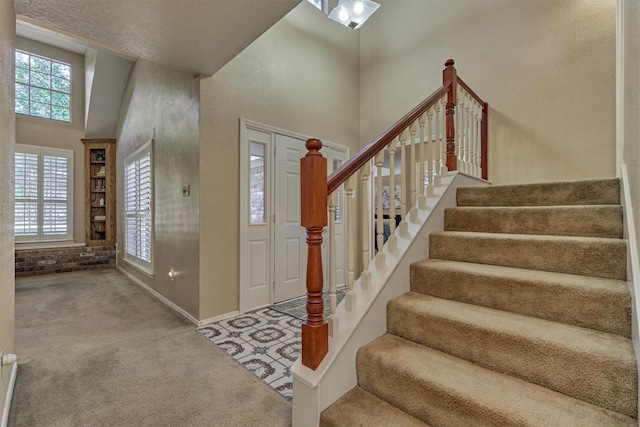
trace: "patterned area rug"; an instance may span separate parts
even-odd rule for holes
[[[306,321],[306,295],[299,297],[271,305],[270,309],[292,316],[302,321]],[[329,297],[328,290],[323,293],[324,305],[324,319],[326,320],[330,314]],[[339,305],[348,290],[346,286],[337,289],[337,302]]]

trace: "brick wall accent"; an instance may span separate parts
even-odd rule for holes
[[[115,266],[115,246],[93,246],[89,247],[70,247],[43,249],[24,249],[15,251],[15,267],[16,277],[86,270],[91,269],[110,268]]]

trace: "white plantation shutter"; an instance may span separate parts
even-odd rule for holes
[[[43,233],[46,235],[65,235],[68,231],[68,208],[67,203],[68,185],[68,159],[64,157],[49,155],[43,155],[43,218],[42,222],[43,226]]]
[[[72,176],[73,152],[69,150],[60,150],[16,144],[15,163],[15,211],[14,229],[17,242],[34,241],[69,240],[73,239],[72,232]]]
[[[152,259],[153,243],[153,184],[151,140],[125,160],[124,208],[125,212],[125,260],[137,265],[147,271],[152,273],[153,263]]]
[[[14,227],[16,237],[24,237],[28,236],[37,239],[38,233],[38,153],[17,152],[20,148],[16,147],[15,160],[15,214]]]

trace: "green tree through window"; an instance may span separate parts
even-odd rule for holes
[[[21,51],[16,51],[15,56],[16,63],[15,76],[15,113],[23,114],[67,122],[71,122],[71,101],[70,97],[71,87],[71,65]]]

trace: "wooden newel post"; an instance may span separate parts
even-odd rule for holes
[[[453,59],[450,59],[445,62],[445,68],[443,72],[443,85],[450,83],[451,85],[448,94],[446,108],[446,165],[449,171],[457,170],[457,158],[455,152],[455,136],[456,131],[455,126],[455,108],[457,104],[457,73],[455,68]]]
[[[306,141],[307,154],[300,160],[301,192],[301,225],[306,228],[307,234],[308,255],[306,280],[307,292],[307,320],[302,326],[302,363],[311,369],[315,370],[328,352],[328,324],[323,321],[323,274],[321,245],[323,241],[322,234],[323,228],[327,226],[327,161],[320,152],[322,145],[321,141],[317,139],[310,139]]]

